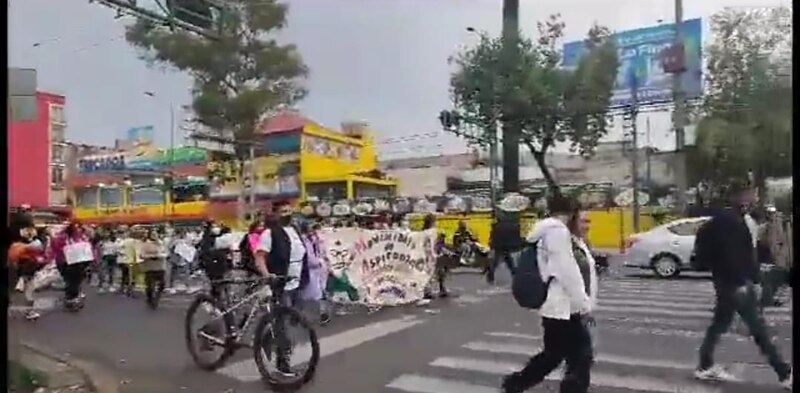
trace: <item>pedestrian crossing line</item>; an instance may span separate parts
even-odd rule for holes
[[[692,362],[680,362],[667,360],[653,359],[647,359],[617,355],[610,354],[598,353],[595,357],[595,361],[599,363],[606,363],[615,365],[669,369],[690,371],[695,369]],[[473,341],[462,345],[463,348],[475,351],[502,354],[522,355],[531,356],[541,351],[541,347],[536,345],[523,345],[516,343],[498,343],[482,341]]]
[[[599,298],[603,299],[607,298],[612,299],[618,298],[623,299],[629,299],[635,297],[636,299],[647,300],[668,300],[681,303],[702,304],[708,305],[709,303],[713,301],[713,297],[680,296],[670,295],[665,295],[637,294],[633,295],[628,293],[619,293],[607,291],[607,292],[599,292]]]
[[[319,340],[320,352],[320,359],[360,345],[373,340],[408,329],[426,321],[412,316],[405,316],[399,318],[377,322],[350,330],[324,337]],[[249,358],[219,369],[216,373],[244,382],[254,382],[260,380],[261,376],[253,359]],[[292,356],[296,359],[304,360],[310,358],[310,347],[303,345],[296,352],[297,356]]]
[[[666,393],[681,392],[706,393],[717,392],[721,390],[698,383],[686,382],[679,385],[672,381],[648,376],[625,376],[596,371],[592,371],[591,378],[591,385],[601,387],[629,389],[635,391],[660,392]],[[485,360],[451,357],[442,357],[435,360],[428,365],[432,366],[474,372],[480,372],[498,375],[505,375],[518,371],[524,367],[524,363],[501,362],[490,360]],[[563,379],[565,371],[563,365],[546,376],[545,380],[558,381]]]
[[[598,305],[594,310],[600,313],[612,313],[635,314],[641,314],[655,316],[670,316],[688,318],[704,318],[711,319],[713,315],[713,311],[687,310],[668,310],[638,307],[629,307],[607,306]],[[766,321],[785,322],[791,322],[791,315],[768,313],[764,315]]]
[[[681,326],[685,327],[689,325],[697,326],[704,331],[711,322],[711,318],[698,318],[694,317],[686,318],[671,318],[671,319],[643,316],[645,317],[635,316],[630,316],[624,315],[596,313],[595,318],[599,321],[604,321],[622,323],[629,323],[639,325],[674,326]],[[765,320],[769,322],[791,322],[791,318],[785,319],[781,321],[776,321],[773,315],[765,315]]]
[[[715,297],[715,293],[711,292],[705,293],[687,291],[681,290],[667,291],[651,289],[646,289],[640,290],[636,289],[600,287],[598,292],[601,296],[605,293],[613,293],[624,294],[632,296],[647,295],[660,295],[668,298],[673,296],[684,297],[694,297],[703,299],[704,298],[712,299]]]
[[[516,338],[528,340],[538,340],[543,337],[540,335],[532,335],[520,333],[508,332],[485,332],[484,335],[495,337],[512,338]]]
[[[677,302],[667,302],[633,299],[604,299],[601,297],[598,301],[600,305],[610,305],[608,306],[622,305],[657,307],[683,309],[704,310],[709,311],[713,310],[713,305],[709,305],[709,303],[701,304],[684,304]],[[763,312],[770,314],[791,313],[792,309],[789,307],[775,307],[773,308],[766,308]]]
[[[697,383],[690,383],[678,384],[657,378],[644,376],[625,376],[606,373],[592,372],[592,386],[598,386],[658,393],[722,393],[722,389],[711,387]],[[385,387],[411,393],[494,393],[498,392],[498,387],[474,384],[452,379],[448,379],[412,374],[403,374],[391,382]],[[551,375],[546,376],[546,380],[557,381],[562,379],[562,375]]]

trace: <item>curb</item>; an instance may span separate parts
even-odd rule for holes
[[[63,356],[55,354],[51,351],[34,344],[23,342],[20,344],[25,348],[37,354],[51,359],[64,364],[76,370],[83,378],[88,388],[95,393],[119,393],[117,379],[97,366],[89,362],[67,356]]]

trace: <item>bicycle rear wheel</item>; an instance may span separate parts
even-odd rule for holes
[[[218,300],[208,294],[198,294],[188,308],[185,321],[185,338],[189,352],[196,364],[201,368],[209,371],[213,371],[221,367],[235,352],[236,346],[231,342],[234,323],[234,319],[231,314],[221,315],[224,309]],[[212,322],[206,322],[199,326],[195,326],[194,318],[201,310],[212,314]],[[221,348],[219,355],[213,355],[213,350]]]
[[[297,390],[313,378],[320,356],[320,349],[316,332],[309,322],[295,309],[282,306],[275,306],[271,313],[264,314],[257,325],[253,344],[255,362],[264,382],[273,390]],[[274,360],[275,366],[271,364]]]

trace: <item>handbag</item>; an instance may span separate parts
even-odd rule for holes
[[[67,265],[93,261],[94,257],[93,249],[90,243],[86,241],[80,241],[74,242],[70,239],[64,249],[64,253]]]

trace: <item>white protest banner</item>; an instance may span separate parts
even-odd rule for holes
[[[323,242],[323,251],[331,268],[332,275],[330,289],[334,294],[345,293],[348,300],[378,305],[397,305],[415,302],[422,299],[424,290],[434,272],[435,258],[434,244],[436,237],[436,230],[413,232],[403,229],[379,230],[369,230],[353,228],[335,229],[320,232],[320,237]]]

